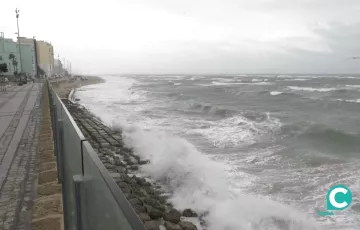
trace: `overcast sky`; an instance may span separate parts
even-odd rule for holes
[[[16,30],[15,7],[20,8],[20,35],[50,41],[54,46],[56,54],[71,60],[73,69],[85,73],[237,73],[360,73],[360,60],[352,60],[348,57],[360,56],[360,0],[178,0],[104,0],[100,1],[88,0],[63,0],[59,1],[47,0],[14,0],[1,2],[0,31],[5,32],[5,37],[13,37]]]

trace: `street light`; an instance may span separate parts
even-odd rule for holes
[[[17,25],[17,30],[18,40],[18,44],[20,59],[20,66],[21,72],[23,72],[22,63],[22,58],[20,44],[20,40],[19,25],[18,19],[19,17],[19,12],[21,11],[16,8],[15,13],[16,13]]]

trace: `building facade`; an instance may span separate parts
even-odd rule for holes
[[[20,38],[21,60],[20,63],[19,43],[11,39],[5,38],[2,32],[0,39],[0,63],[6,63],[8,68],[8,72],[4,73],[4,75],[13,75],[16,73],[24,73],[30,76],[36,76],[36,59],[34,42],[26,41],[25,42],[25,38]],[[31,40],[33,39],[28,39]]]
[[[53,75],[54,71],[54,53],[53,46],[49,43],[45,41],[36,41],[36,49],[38,66],[43,70],[48,77]]]
[[[31,76],[36,76],[37,72],[36,50],[35,43],[36,42],[34,39],[24,38],[20,38],[21,56],[22,63],[21,64],[24,73],[28,74]]]
[[[55,76],[58,76],[65,75],[65,70],[64,70],[62,62],[58,59],[54,59],[54,70],[53,72]]]
[[[21,72],[21,68],[19,60],[20,60],[20,56],[18,50],[18,44],[11,39],[4,38],[3,34],[2,32],[0,39],[0,63],[5,63],[7,64],[8,72],[2,74],[7,75],[13,75],[15,71],[16,72]]]

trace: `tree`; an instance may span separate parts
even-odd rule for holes
[[[37,66],[37,70],[38,74],[43,75],[45,75],[45,72],[41,67]]]
[[[8,68],[6,63],[1,63],[0,66],[0,74],[1,76],[3,72],[4,73],[8,72]]]
[[[11,53],[12,54],[9,54],[8,58],[10,61],[11,59],[13,63],[15,59],[15,55]],[[15,69],[15,66],[14,67]]]
[[[8,72],[7,64],[5,63],[1,63],[0,66],[0,76],[2,76],[1,83],[1,91],[6,91],[5,79],[3,75],[3,73]]]
[[[15,57],[12,62],[13,65],[16,72],[18,71],[17,64],[18,66],[18,62]]]

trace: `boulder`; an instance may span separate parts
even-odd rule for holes
[[[185,217],[197,217],[198,216],[197,213],[190,209],[186,209],[184,210],[182,215]]]
[[[176,209],[172,209],[164,215],[164,219],[165,221],[169,221],[176,224],[180,222],[181,213],[177,210]]]
[[[146,190],[147,194],[151,195],[155,195],[156,193],[156,191],[150,187],[145,187],[145,192]]]
[[[147,160],[140,160],[138,161],[140,165],[144,165],[149,163],[149,161]]]
[[[139,168],[139,166],[135,165],[133,165],[129,168],[132,170],[138,170]]]
[[[137,205],[133,205],[133,209],[134,209],[136,213],[145,213],[146,212],[145,208],[141,205],[135,204]]]
[[[136,177],[138,178],[135,179],[138,185],[142,186],[146,186],[147,184],[146,180],[143,178]]]
[[[197,230],[197,228],[193,223],[186,221],[181,221],[179,222],[179,226],[180,226],[182,230]]]
[[[117,168],[116,166],[116,171],[119,173],[126,173],[127,172],[126,168],[118,166]]]
[[[122,192],[125,193],[132,193],[131,189],[127,187],[123,187],[125,188],[121,188]]]
[[[120,181],[121,182],[117,182],[117,185],[121,188],[128,188],[129,186],[126,182]]]
[[[151,220],[150,216],[146,213],[139,213],[138,215],[141,221],[143,222],[150,221]]]
[[[148,213],[151,218],[154,219],[158,219],[164,216],[164,212],[163,212],[160,210],[156,208],[152,207],[149,211],[149,213]]]
[[[157,200],[149,198],[145,198],[144,202],[149,205],[154,206],[156,206],[158,204]]]
[[[129,199],[129,202],[132,206],[137,205],[142,205],[142,201],[140,199],[136,198],[131,198],[133,199]]]
[[[114,158],[114,164],[117,166],[123,166],[124,165],[122,161],[121,160],[120,156],[115,155]]]
[[[179,225],[166,221],[165,221],[164,225],[167,230],[182,230]]]
[[[104,165],[108,170],[112,170],[116,169],[116,166],[113,165],[108,163],[105,163]]]
[[[146,221],[144,224],[147,230],[160,230],[159,225],[160,227],[160,225],[159,221],[155,221],[151,220],[153,221]]]

